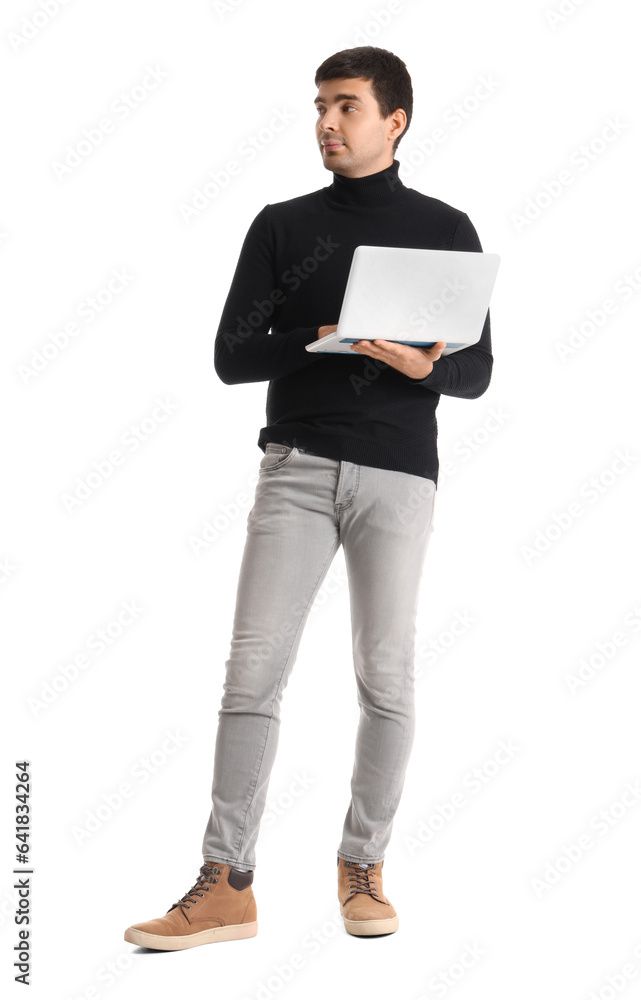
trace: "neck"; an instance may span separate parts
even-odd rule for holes
[[[332,184],[323,189],[331,202],[345,206],[353,207],[376,208],[396,204],[407,189],[399,176],[400,162],[395,158],[390,165],[376,172],[360,177],[349,177],[334,172]]]

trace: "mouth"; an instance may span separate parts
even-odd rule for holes
[[[322,145],[324,149],[334,149],[338,148],[344,144],[336,141],[322,141]]]

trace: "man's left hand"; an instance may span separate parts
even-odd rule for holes
[[[364,354],[376,359],[396,369],[412,378],[419,379],[426,378],[432,371],[434,362],[439,358],[446,345],[445,341],[438,342],[431,348],[417,348],[396,342],[376,339],[372,341],[362,340],[349,346],[354,353]]]

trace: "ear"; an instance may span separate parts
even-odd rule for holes
[[[391,115],[390,137],[395,139],[404,131],[407,120],[406,112],[401,108],[397,108]]]

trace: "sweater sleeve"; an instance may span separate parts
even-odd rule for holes
[[[274,310],[285,298],[275,278],[273,244],[268,204],[253,220],[245,237],[215,339],[214,352],[214,366],[219,377],[226,385],[269,380],[285,376],[318,360],[321,355],[305,351],[305,345],[317,338],[319,326],[301,327],[285,332],[269,333]]]
[[[473,399],[482,395],[489,386],[493,365],[491,338],[490,313],[488,309],[481,336],[477,343],[436,360],[431,373],[425,379],[415,379],[405,376],[410,384],[430,389],[438,393],[456,397]],[[481,251],[482,247],[477,233],[467,214],[462,213],[452,239],[450,250]]]

